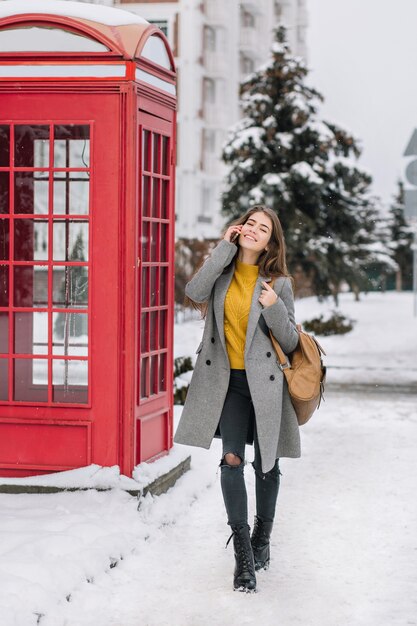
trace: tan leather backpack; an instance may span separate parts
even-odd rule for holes
[[[296,413],[299,425],[305,424],[311,417],[320,404],[323,397],[326,369],[323,363],[321,354],[325,354],[323,349],[314,337],[302,331],[301,326],[297,325],[299,333],[299,343],[288,359],[270,330],[269,332],[270,338],[278,359],[280,368],[286,379],[291,400]]]

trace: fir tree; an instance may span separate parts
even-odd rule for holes
[[[359,168],[355,161],[360,155],[360,149],[354,138],[347,132],[334,124],[321,121],[318,116],[318,108],[323,99],[319,92],[304,83],[308,72],[301,58],[292,56],[287,45],[285,28],[281,26],[276,31],[270,61],[241,84],[241,103],[244,116],[231,130],[223,150],[223,159],[230,167],[223,196],[223,214],[231,221],[255,204],[264,203],[276,211],[283,225],[288,251],[289,268],[292,273],[300,269],[311,278],[317,295],[333,295],[336,300],[343,280],[356,292],[367,286],[367,266],[377,259],[379,263],[390,262],[386,247],[378,241],[375,226],[378,214],[377,199],[370,194],[371,176]]]
[[[398,180],[398,192],[394,199],[394,203],[390,206],[390,219],[389,223],[390,237],[390,247],[392,251],[393,257],[398,267],[396,278],[396,286],[398,290],[412,288],[413,258],[412,246],[414,237],[412,228],[408,225],[404,215],[404,186],[402,182]]]

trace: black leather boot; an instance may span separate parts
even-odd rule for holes
[[[261,569],[268,569],[270,560],[270,537],[273,525],[273,522],[266,522],[255,516],[253,532],[252,531],[251,542],[253,551],[255,566],[255,570],[257,571]]]
[[[256,584],[255,567],[250,537],[250,527],[246,524],[241,525],[230,525],[233,532],[227,543],[233,538],[235,559],[234,582],[234,589],[247,592],[252,592],[256,590]]]

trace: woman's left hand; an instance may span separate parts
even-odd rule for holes
[[[270,286],[266,281],[262,281],[263,289],[261,294],[259,298],[259,301],[265,308],[272,305],[278,300],[278,296],[274,290]]]

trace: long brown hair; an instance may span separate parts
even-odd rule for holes
[[[271,209],[264,205],[255,205],[249,209],[246,213],[228,224],[223,231],[223,235],[230,226],[235,225],[244,225],[254,213],[261,212],[268,216],[272,223],[272,230],[268,246],[268,250],[263,250],[259,255],[257,264],[259,268],[259,273],[266,278],[276,278],[289,275],[286,262],[286,248],[284,235],[280,221],[276,213]],[[201,312],[203,319],[206,315],[208,302],[198,303],[185,296],[184,303],[185,306],[191,306]],[[223,273],[227,272],[231,265],[235,260],[239,252],[240,247],[237,240],[234,242],[238,249],[231,262],[224,270]]]

